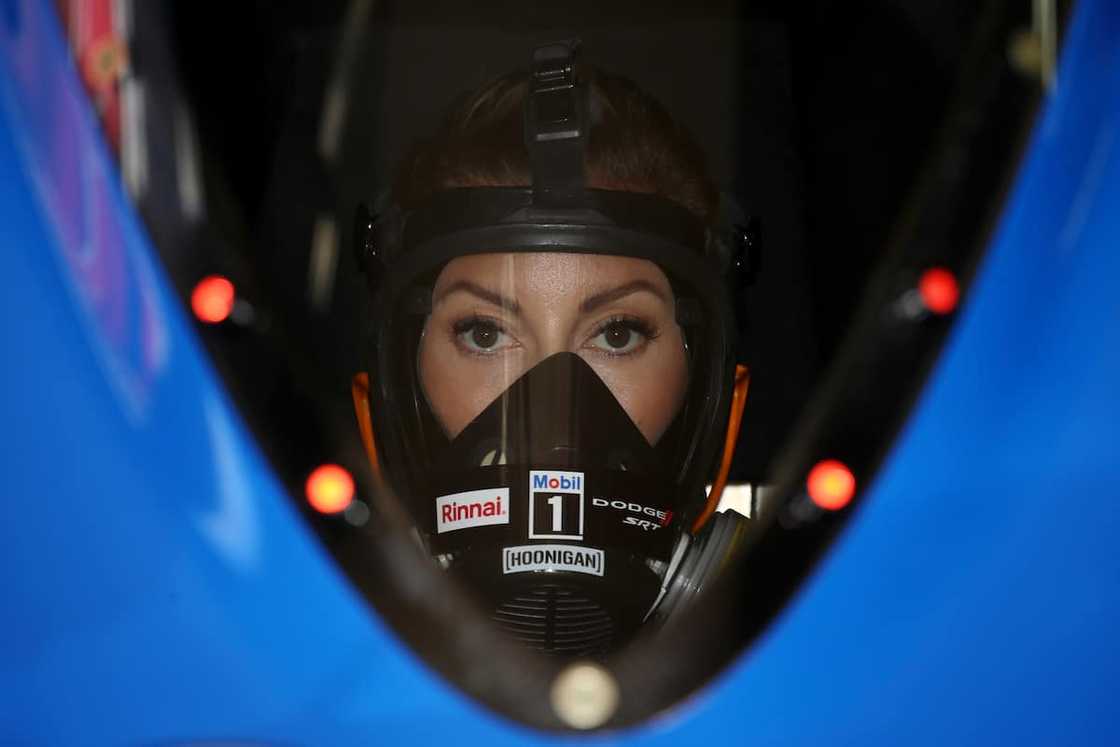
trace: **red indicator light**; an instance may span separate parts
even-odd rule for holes
[[[311,506],[322,513],[337,513],[346,509],[353,499],[355,488],[352,477],[343,467],[333,464],[318,466],[309,476],[306,483],[306,495]]]
[[[815,465],[809,473],[807,480],[807,489],[810,497],[817,506],[829,510],[838,510],[846,506],[853,498],[855,491],[855,479],[850,470],[842,463],[836,460],[824,460]]]
[[[959,299],[959,287],[955,276],[949,271],[943,268],[938,267],[929,269],[923,273],[919,281],[918,289],[924,305],[933,313],[943,315],[952,312],[957,306]]]
[[[194,313],[200,321],[211,324],[217,324],[228,318],[233,308],[235,297],[235,290],[233,285],[227,278],[217,275],[212,275],[204,278],[195,286],[191,298],[191,306]]]

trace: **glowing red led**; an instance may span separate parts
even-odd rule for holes
[[[924,305],[933,313],[943,315],[952,312],[958,304],[960,291],[956,278],[950,271],[940,267],[935,267],[925,271],[919,280],[918,289]]]
[[[217,275],[212,275],[204,278],[195,286],[191,298],[191,306],[195,315],[200,321],[211,324],[217,324],[228,318],[233,309],[235,297],[235,290],[233,285],[227,278]]]
[[[818,463],[810,470],[807,480],[807,488],[810,498],[817,506],[829,510],[839,510],[851,502],[855,492],[855,478],[846,465],[836,460],[825,460]]]
[[[337,513],[346,509],[352,501],[355,490],[354,482],[350,474],[343,467],[333,464],[325,464],[318,467],[311,473],[306,482],[306,496],[311,506],[321,513]]]

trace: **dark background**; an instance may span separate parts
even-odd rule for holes
[[[759,279],[748,300],[754,360],[751,394],[733,479],[759,481],[845,334],[847,324],[935,135],[976,10],[973,2],[924,3],[917,0],[779,3],[570,2],[532,5],[512,2],[356,2],[306,4],[243,3],[232,6],[203,3],[139,4],[137,25],[154,39],[148,59],[169,58],[196,125],[209,213],[203,230],[161,240],[165,261],[185,295],[203,272],[228,272],[258,309],[254,326],[210,331],[208,342],[275,464],[329,458],[347,463],[361,462],[349,401],[349,376],[361,367],[361,328],[367,300],[348,244],[353,206],[387,186],[393,164],[410,141],[434,129],[452,98],[510,69],[525,65],[534,43],[577,35],[583,38],[586,59],[634,79],[661,100],[702,142],[718,185],[763,222],[764,250]],[[316,223],[333,225],[338,247],[326,302],[312,303],[309,280]],[[333,152],[321,148],[324,114],[335,89],[345,102]],[[158,212],[152,199],[144,216]]]

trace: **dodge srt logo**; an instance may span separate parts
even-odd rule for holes
[[[633,514],[638,514],[638,516],[625,516],[622,521],[623,524],[637,527],[645,531],[655,531],[669,524],[673,515],[673,511],[666,511],[624,500],[609,500],[605,498],[597,497],[592,499],[592,506],[599,508],[608,508]]]

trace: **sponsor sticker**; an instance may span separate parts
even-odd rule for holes
[[[462,492],[438,497],[436,501],[436,520],[437,534],[474,527],[509,523],[509,488],[503,487]]]
[[[545,470],[531,470],[529,476],[529,490],[528,535],[529,539],[557,539],[582,540],[584,529],[584,472]]]
[[[503,573],[508,574],[535,571],[563,571],[603,576],[604,570],[604,553],[601,549],[570,545],[546,545],[503,547]]]
[[[628,525],[638,527],[646,531],[655,531],[668,525],[673,516],[673,511],[666,511],[643,505],[634,502],[615,499],[611,500],[601,497],[592,497],[592,505],[597,508],[610,508],[615,510],[640,515],[638,516],[624,516],[622,523]]]

